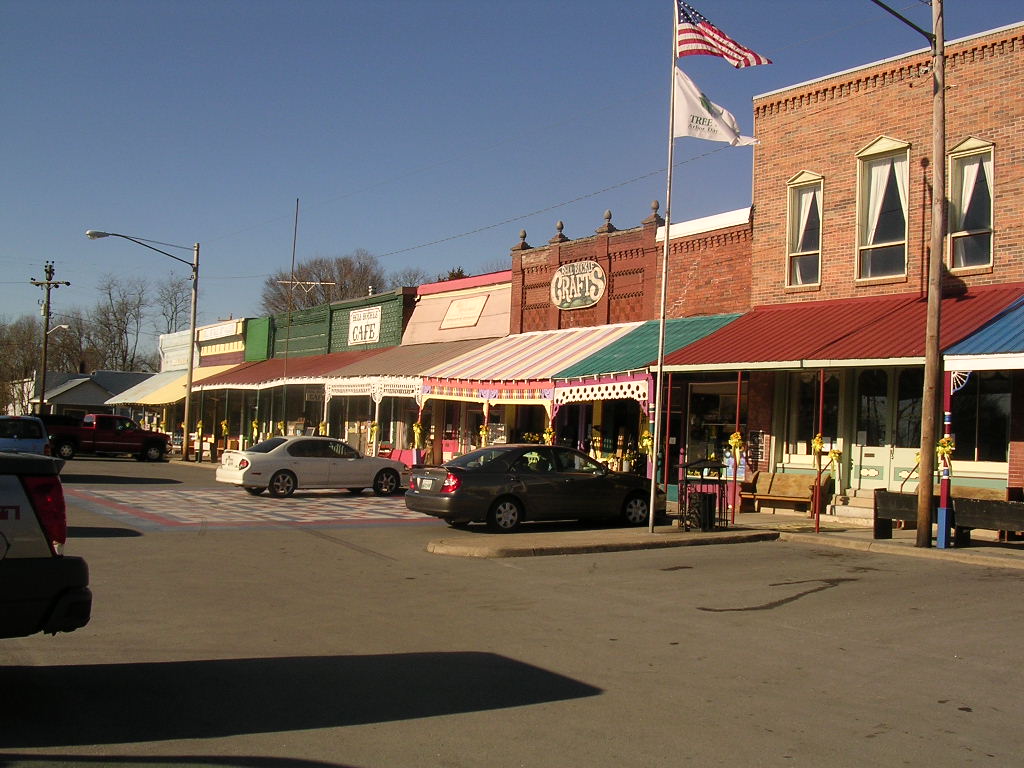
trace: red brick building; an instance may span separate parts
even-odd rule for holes
[[[813,470],[811,439],[820,432],[827,446],[840,450],[838,487],[854,496],[881,487],[913,489],[920,434],[924,334],[933,173],[931,56],[922,50],[755,97],[754,210],[750,284],[751,313],[667,358],[667,369],[680,376],[717,371],[724,382],[740,373],[750,389],[744,426],[760,439],[762,468],[799,473]],[[949,210],[943,284],[942,349],[964,341],[1024,294],[1024,81],[1024,25],[1017,25],[947,43],[946,84],[946,169]],[[964,388],[952,395],[955,482],[1006,489],[1024,476],[1021,425],[1010,414],[1021,410],[1022,371],[988,366],[964,377]]]

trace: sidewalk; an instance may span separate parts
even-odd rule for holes
[[[760,513],[737,514],[735,524],[724,530],[710,532],[684,531],[671,525],[658,525],[652,534],[647,527],[633,528],[562,529],[532,532],[528,523],[521,533],[493,534],[482,529],[452,530],[443,538],[428,542],[427,551],[436,554],[466,557],[499,558],[610,552],[687,546],[782,541],[863,551],[878,554],[928,558],[937,561],[1024,570],[1024,542],[998,543],[994,532],[975,530],[971,547],[943,549],[917,547],[915,530],[894,530],[892,540],[873,540],[871,528],[828,516],[820,518],[819,532],[815,532],[814,520],[803,515]]]

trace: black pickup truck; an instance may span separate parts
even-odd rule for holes
[[[64,461],[34,454],[0,453],[0,638],[27,636],[40,632],[50,633],[69,632],[84,626],[90,620],[92,599],[87,565],[83,558],[63,555],[67,534],[66,509],[59,473]]]

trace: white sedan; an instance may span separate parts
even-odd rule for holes
[[[347,489],[354,494],[370,486],[378,496],[388,496],[404,489],[403,474],[407,471],[403,463],[389,459],[365,456],[343,441],[327,437],[292,436],[270,438],[247,449],[225,451],[216,472],[216,480],[245,488],[250,494],[259,495],[266,489],[272,497],[286,497],[292,495],[297,488],[312,489],[316,488]]]

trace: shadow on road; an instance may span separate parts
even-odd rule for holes
[[[352,766],[293,758],[203,756],[199,755],[139,756],[48,755],[29,754],[0,754],[0,768],[16,768],[20,766],[44,765],[48,768],[60,768],[64,766],[117,766],[121,768],[153,768],[186,766],[190,768],[353,768]]]
[[[61,472],[60,476],[63,484],[93,484],[116,485],[120,484],[135,485],[161,484],[168,485],[181,485],[182,481],[171,478],[109,475],[85,474],[79,474],[68,472],[66,470]]]
[[[8,692],[0,698],[0,748],[33,748],[227,737],[232,735],[339,727],[499,709],[599,695],[600,689],[500,655],[480,652],[453,652],[358,656],[298,657],[36,667],[0,667],[0,690]]]
[[[97,538],[112,538],[139,537],[144,535],[140,532],[132,529],[94,526],[69,526],[67,531],[68,539]],[[0,768],[2,768],[2,763],[0,763]]]

